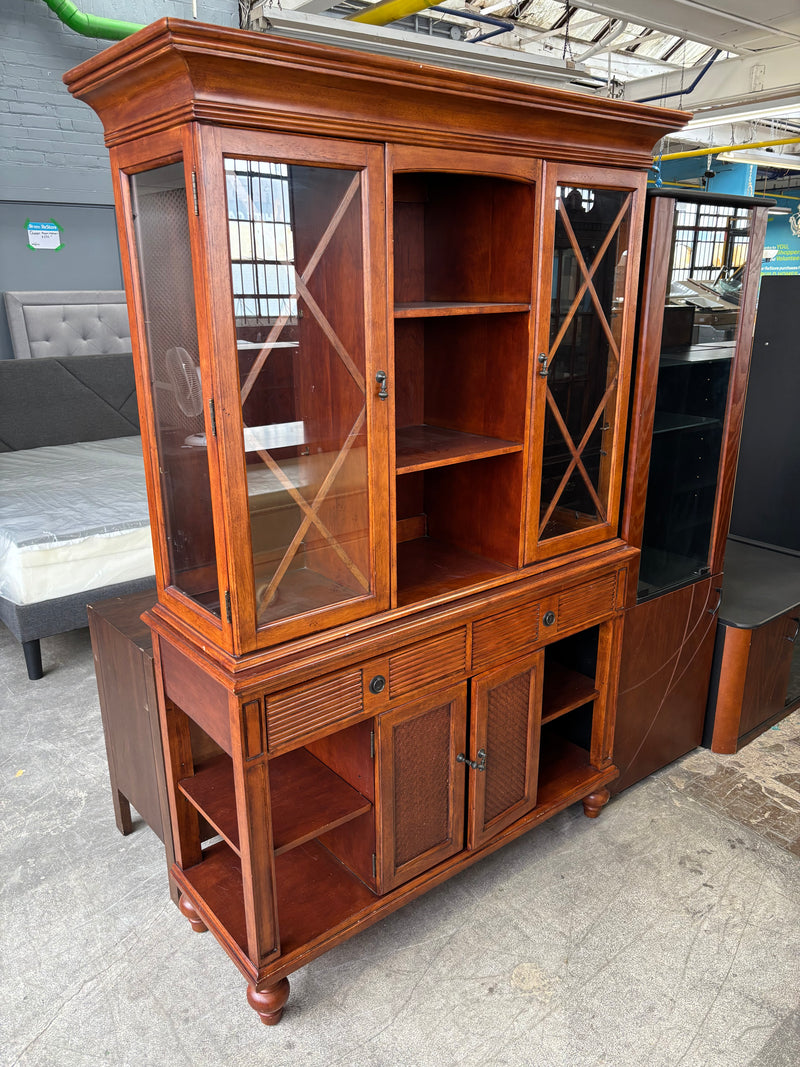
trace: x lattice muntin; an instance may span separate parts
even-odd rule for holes
[[[596,511],[597,522],[607,522],[608,504],[600,496],[584,461],[584,453],[607,406],[616,390],[619,378],[620,356],[619,342],[614,333],[595,283],[596,275],[631,208],[632,194],[628,192],[593,259],[588,263],[570,218],[563,196],[559,195],[557,203],[558,218],[562,225],[582,278],[568,310],[547,352],[547,362],[551,369],[558,356],[563,341],[587,294],[595,311],[599,325],[608,343],[608,358],[605,390],[577,444],[557,401],[548,377],[546,392],[547,408],[569,451],[571,458],[550,501],[540,514],[539,537],[543,539],[547,526],[576,470],[584,483]]]

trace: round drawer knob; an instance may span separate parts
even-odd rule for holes
[[[556,614],[552,611],[547,611],[543,617],[543,624],[548,627],[553,625],[556,620]]]
[[[384,689],[386,685],[386,678],[381,675],[375,675],[369,683],[369,689],[372,694],[380,694]]]

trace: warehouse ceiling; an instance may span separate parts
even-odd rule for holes
[[[453,0],[408,2],[406,9],[419,9],[382,27],[352,20],[378,6],[381,0],[239,0],[245,6],[247,25],[276,32],[446,65],[692,111],[696,117],[688,129],[660,148],[667,150],[800,138],[800,5],[797,0],[717,0],[714,5],[698,0],[584,0],[572,4],[556,0]],[[778,166],[783,156],[800,158],[800,143],[773,147]]]

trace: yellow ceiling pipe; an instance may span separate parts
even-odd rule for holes
[[[669,160],[714,155],[724,152],[741,151],[783,145],[800,143],[800,136],[791,138],[777,139],[724,146],[717,146],[687,151],[664,154],[653,158],[661,162]]]
[[[347,17],[347,20],[376,25],[385,25],[430,7],[436,6],[441,0],[382,0],[364,11]]]

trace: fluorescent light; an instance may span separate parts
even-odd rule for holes
[[[772,105],[767,104],[755,105],[750,110],[745,103],[726,108],[712,108],[707,112],[701,111],[694,112],[694,116],[687,124],[685,129],[695,129],[730,123],[745,122],[761,119],[769,119],[780,116],[795,113],[800,113],[800,97],[796,97],[792,102]]]
[[[769,167],[783,169],[800,170],[800,155],[792,155],[781,153],[743,149],[742,151],[721,152],[714,157],[720,161],[747,164],[753,164],[763,167]],[[709,151],[713,154],[713,146]]]

